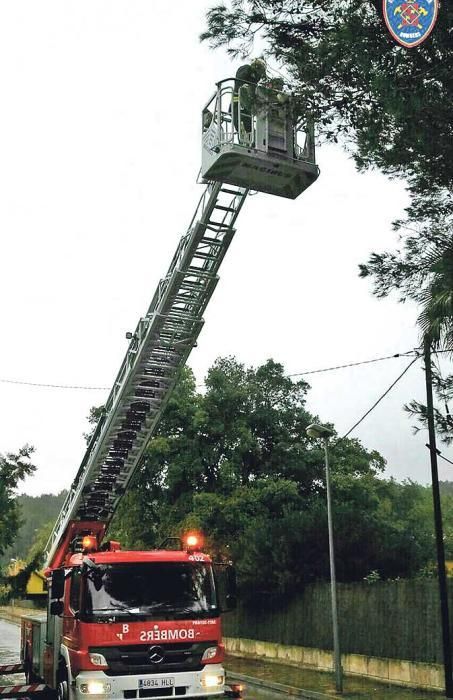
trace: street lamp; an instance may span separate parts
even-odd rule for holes
[[[322,439],[324,443],[325,463],[327,504],[328,526],[329,552],[331,587],[331,600],[333,631],[334,664],[336,691],[339,693],[343,692],[340,644],[339,638],[336,583],[335,562],[331,497],[330,480],[328,447],[328,443],[330,436],[334,435],[334,431],[324,425],[312,424],[305,429],[308,436]]]

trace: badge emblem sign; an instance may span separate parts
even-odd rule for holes
[[[385,21],[391,34],[398,43],[408,48],[417,46],[425,40],[431,32],[437,19],[439,0],[383,0],[383,12]]]

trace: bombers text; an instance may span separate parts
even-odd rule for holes
[[[195,629],[155,629],[153,630],[145,630],[140,633],[140,641],[167,641],[178,640],[195,639]]]

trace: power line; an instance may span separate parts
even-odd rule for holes
[[[102,391],[107,391],[111,387],[101,386],[72,385],[37,382],[4,378],[0,378],[0,383],[37,387],[40,388],[51,388],[71,390]],[[325,368],[294,373],[287,375],[289,377],[301,376],[326,372],[352,367],[379,362],[390,359],[410,356],[416,350],[411,350],[401,353],[397,353],[389,356],[385,356],[362,361],[358,361]],[[196,385],[198,387],[204,385],[204,382]]]
[[[322,373],[346,368],[369,364],[391,359],[410,356],[418,351],[414,349],[402,353],[398,353],[388,356],[379,357],[367,360],[352,362],[340,365],[324,368],[313,370],[306,370],[301,372],[293,373],[286,375],[288,377],[305,376],[305,375]],[[197,387],[203,386],[204,382],[196,384]]]
[[[0,378],[0,383],[5,383],[17,385],[31,386],[35,387],[54,388],[63,389],[80,390],[101,391],[108,390],[109,387],[84,386],[76,385],[51,384],[17,380],[10,379]]]
[[[352,431],[367,417],[388,394],[406,373],[415,362],[419,359],[420,355],[418,353],[416,356],[403,371],[397,378],[377,400],[363,416],[336,442],[339,442],[349,436]]]
[[[450,464],[452,464],[453,466],[453,461],[443,455],[439,449],[436,449],[436,454],[442,459]],[[430,450],[431,450],[431,446],[429,444],[425,444],[426,447]]]
[[[300,376],[304,375],[320,373],[341,369],[351,367],[368,364],[401,357],[405,357],[409,356],[415,352],[414,350],[412,350],[402,353],[397,353],[389,356],[385,356],[362,361],[353,362],[321,369],[312,370],[289,374],[288,377]]]

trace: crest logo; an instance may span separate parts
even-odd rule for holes
[[[383,0],[383,12],[385,21],[390,32],[394,39],[400,44],[408,48],[416,46],[423,42],[430,34],[435,24],[438,12],[439,0]]]

